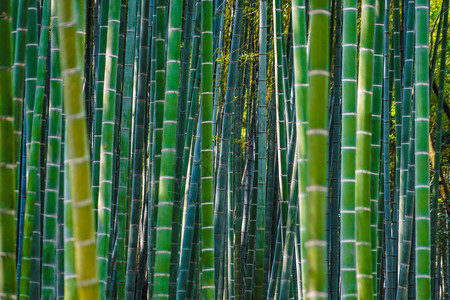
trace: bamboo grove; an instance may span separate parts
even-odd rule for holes
[[[10,299],[450,299],[450,203],[448,185],[450,174],[450,134],[448,32],[449,0],[1,0],[0,5],[0,275],[0,299]]]

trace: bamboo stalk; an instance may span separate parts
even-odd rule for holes
[[[0,227],[0,262],[1,268],[0,293],[3,297],[12,299],[16,297],[16,278],[15,274],[16,252],[16,235],[15,206],[16,198],[14,190],[15,184],[16,158],[14,132],[14,120],[13,83],[13,65],[11,23],[11,1],[5,1],[0,4],[0,12],[2,16],[0,20],[0,31],[4,40],[4,45],[1,49],[0,60],[0,76],[3,88],[0,91],[0,126],[2,150],[0,153],[0,177],[1,175],[0,194]]]
[[[49,111],[49,123],[48,142],[49,146],[47,154],[46,189],[46,193],[44,202],[43,247],[42,254],[43,258],[42,275],[42,283],[41,298],[55,298],[57,292],[55,288],[56,282],[56,277],[57,257],[55,254],[57,246],[57,218],[62,212],[58,210],[58,200],[60,188],[61,151],[62,127],[62,95],[63,87],[61,81],[60,59],[57,26],[58,18],[56,15],[56,1],[52,1],[52,13],[51,22],[54,26],[51,29],[51,73]]]
[[[328,45],[330,37],[328,28],[330,23],[329,2],[320,0],[310,1],[310,36],[308,50],[309,55],[308,62],[308,77],[309,81],[308,100],[308,110],[309,127],[306,132],[307,138],[307,149],[309,157],[308,173],[309,181],[307,187],[306,209],[307,217],[306,238],[305,243],[307,262],[307,287],[306,298],[315,299],[327,299],[327,285],[325,260],[326,256],[326,244],[325,227],[327,180],[327,140],[328,133],[326,129],[328,121],[326,106],[328,95],[329,73],[329,48],[323,45]]]
[[[420,0],[416,2],[415,12],[416,16],[415,31],[415,79],[414,83],[415,95],[417,103],[416,107],[415,128],[417,142],[415,146],[415,159],[416,163],[415,184],[415,192],[416,198],[415,213],[416,241],[415,254],[416,258],[415,267],[416,271],[415,282],[417,298],[424,299],[431,299],[431,282],[430,273],[431,269],[430,252],[430,212],[429,163],[429,146],[427,139],[429,128],[429,103],[430,99],[429,76],[429,58],[428,39],[429,17],[429,2]]]
[[[371,127],[372,111],[373,66],[374,44],[375,10],[375,1],[371,0],[367,0],[362,2],[361,29],[360,59],[358,81],[357,114],[356,139],[356,153],[355,182],[356,200],[355,206],[356,214],[356,257],[358,298],[373,299],[373,281],[372,270],[370,218],[371,213],[370,198],[370,173],[371,151],[371,139],[372,131]]]
[[[99,285],[96,277],[97,269],[95,254],[96,245],[94,235],[94,217],[92,213],[93,204],[90,181],[90,164],[84,105],[81,97],[82,83],[81,78],[80,61],[82,48],[76,38],[76,20],[78,11],[74,9],[74,3],[69,0],[64,0],[57,8],[60,22],[58,26],[60,37],[61,59],[61,67],[64,86],[64,108],[66,115],[67,143],[67,147],[70,185],[73,213],[75,245],[75,264],[77,275],[77,285],[78,295],[84,299],[96,299],[99,294]],[[75,44],[75,50],[71,48]]]
[[[214,233],[213,224],[214,202],[213,159],[212,121],[213,97],[213,46],[212,25],[213,5],[211,0],[202,0],[201,17],[201,46],[202,52],[201,57],[202,61],[201,70],[201,160],[202,167],[201,174],[201,204],[200,208],[201,222],[201,254],[200,258],[201,262],[200,289],[200,294],[202,298],[210,299],[214,297],[215,291],[214,280],[215,276],[214,261],[214,240],[213,235]]]

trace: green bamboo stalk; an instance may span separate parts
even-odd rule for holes
[[[127,273],[125,285],[127,299],[134,299],[135,291],[136,271],[137,247],[139,227],[139,223],[141,211],[143,174],[145,174],[143,170],[144,156],[144,135],[147,86],[148,51],[144,51],[148,41],[148,29],[147,31],[149,12],[149,0],[142,0],[141,5],[141,12],[140,35],[139,44],[140,58],[137,72],[138,74],[137,90],[135,104],[134,136],[133,157],[133,168],[132,172],[134,176],[132,181],[131,204],[128,239],[127,260]]]
[[[298,191],[299,186],[298,179],[299,174],[298,169],[298,164],[299,160],[297,157],[298,155],[296,151],[292,172],[293,171],[290,187],[290,197],[288,214],[287,223],[286,234],[284,240],[283,254],[282,263],[280,284],[280,288],[279,299],[287,299],[289,295],[290,290],[291,278],[293,266],[293,258],[295,242],[295,227],[296,219],[298,215],[298,198],[300,197]]]
[[[11,43],[12,55],[14,59],[14,56],[15,41],[17,34],[17,22],[18,14],[17,16],[18,10],[19,1],[12,1],[14,2],[10,4],[10,11],[9,13],[11,17],[11,28],[10,33],[11,31]]]
[[[122,100],[120,142],[120,152],[118,192],[118,197],[117,244],[117,295],[119,299],[125,299],[125,286],[126,268],[125,231],[127,219],[127,204],[129,196],[128,193],[130,167],[131,137],[132,100],[133,84],[134,63],[135,45],[134,41],[136,37],[136,26],[137,0],[128,1],[127,31],[125,55],[123,90]]]
[[[94,96],[95,106],[93,130],[92,157],[92,185],[94,205],[95,229],[97,226],[97,204],[99,189],[100,156],[101,148],[102,126],[103,100],[106,53],[107,41],[108,21],[109,11],[109,0],[101,0],[100,5],[100,21],[98,33],[99,42],[97,46],[97,50],[98,52],[96,56],[95,92]]]
[[[373,72],[374,37],[375,15],[375,0],[365,0],[362,4],[360,57],[358,83],[356,145],[355,189],[356,191],[356,257],[358,298],[373,299],[373,284],[371,250],[371,242],[370,219],[371,212],[370,201],[370,174],[371,152],[371,133]]]
[[[112,215],[117,221],[118,215],[118,190],[120,158],[120,136],[122,120],[122,100],[124,80],[125,49],[127,25],[127,3],[125,0],[121,0],[120,9],[119,43],[118,48],[117,74],[115,100],[114,135],[115,138],[114,143],[115,145],[114,150],[113,171],[114,169],[113,182],[113,188]],[[115,245],[110,238],[110,258],[115,249]],[[114,230],[111,233],[117,236],[117,231],[118,227],[112,225]],[[109,279],[113,271],[111,270],[108,275]],[[88,98],[87,103],[87,107],[91,102]],[[109,284],[109,291],[113,287]],[[114,281],[108,279],[109,283]],[[117,225],[116,220],[113,225]],[[131,151],[127,147],[128,152]],[[112,218],[110,223],[113,223]],[[84,71],[87,73],[88,70]]]
[[[328,30],[330,22],[329,1],[316,0],[310,2],[310,33],[308,51],[309,55],[308,62],[308,75],[309,83],[307,111],[309,126],[306,132],[307,138],[307,152],[309,156],[308,175],[306,206],[307,222],[305,243],[307,262],[307,288],[306,298],[315,299],[327,299],[327,286],[325,258],[327,246],[325,232],[326,218],[327,170],[327,145],[328,133],[326,129],[328,121],[327,108],[329,77],[329,48],[323,45],[329,45],[330,35]]]
[[[415,15],[414,4],[411,0],[408,4],[407,29],[406,33],[405,54],[405,61],[404,66],[406,74],[403,78],[402,87],[402,98],[403,102],[402,121],[402,135],[400,175],[399,209],[399,227],[398,244],[399,251],[398,268],[399,270],[397,295],[402,292],[399,290],[401,282],[405,290],[404,290],[402,295],[406,295],[407,283],[408,269],[403,272],[400,272],[400,263],[407,261],[409,265],[409,254],[406,258],[402,257],[405,252],[405,247],[410,247],[409,243],[403,243],[403,233],[406,232],[403,228],[404,224],[404,217],[407,180],[407,167],[409,156],[408,150],[410,129],[410,119],[413,76],[414,34]],[[408,232],[413,229],[410,226]]]
[[[0,126],[2,150],[0,153],[0,225],[0,259],[1,270],[0,291],[0,295],[6,299],[14,299],[16,296],[16,278],[15,274],[16,252],[16,232],[15,211],[15,178],[16,162],[15,158],[14,121],[13,82],[13,53],[11,29],[11,1],[3,1],[0,5],[0,34],[3,38],[4,45],[0,51],[0,80],[2,83],[2,88],[0,91]]]
[[[199,217],[200,213],[199,205],[197,208],[194,224],[193,243],[189,268],[188,286],[187,291],[186,299],[194,299],[198,296],[198,292],[199,284],[198,285],[199,274],[198,270],[200,261],[199,260],[199,256],[200,244],[199,240],[200,236],[200,226],[199,221],[200,223]]]
[[[414,93],[417,101],[415,122],[416,138],[417,142],[415,146],[415,159],[416,163],[415,184],[416,205],[415,206],[415,226],[416,230],[415,239],[416,243],[415,252],[416,261],[415,266],[416,273],[415,278],[416,293],[418,299],[431,299],[430,256],[430,217],[429,166],[429,146],[428,142],[429,122],[429,103],[430,99],[429,78],[429,56],[428,39],[429,17],[429,3],[425,0],[418,0],[415,9],[416,18],[415,27],[415,89]]]
[[[243,173],[242,169],[242,134],[244,106],[244,101],[242,98],[243,93],[241,92],[244,79],[243,65],[239,63],[238,72],[238,82],[236,94],[234,113],[234,147],[233,152],[234,156],[233,163],[234,163],[233,170],[233,186],[236,188],[233,194],[235,206],[235,213],[234,231],[235,235],[234,239],[234,258],[235,266],[234,268],[235,272],[234,276],[235,296],[238,300],[242,298],[243,282],[243,268],[244,263],[242,259],[242,253],[241,234],[243,206],[242,195],[242,177]]]
[[[384,232],[384,202],[384,176],[382,170],[383,160],[383,150],[381,147],[383,142],[381,139],[381,143],[380,147],[381,151],[379,164],[380,164],[379,186],[379,190],[377,210],[377,228],[376,232],[377,246],[376,253],[377,251],[377,258],[376,271],[378,275],[376,283],[375,282],[377,293],[378,293],[377,297],[383,297],[384,273],[383,269],[383,265],[385,262],[385,258],[383,258],[384,251],[385,247]]]
[[[281,11],[281,0],[274,0],[273,5],[274,39],[274,52],[276,64],[275,71],[276,104],[278,113],[277,116],[277,135],[279,179],[279,183],[281,188],[281,212],[282,232],[285,232],[288,207],[288,169],[287,164],[286,127],[285,118],[287,114],[284,106],[289,104],[285,103],[287,91],[284,90],[283,81],[283,65],[282,54],[283,42],[281,34],[282,30],[281,28],[282,24]]]
[[[228,171],[228,181],[227,204],[227,254],[226,252],[227,260],[227,271],[228,275],[227,279],[228,293],[228,299],[235,299],[235,282],[234,253],[234,245],[233,241],[234,237],[234,218],[233,214],[234,210],[234,198],[233,179],[234,156],[233,158],[234,143],[230,143]],[[234,128],[232,128],[230,138],[233,142],[234,136]],[[234,123],[233,116],[232,117],[232,124]]]
[[[329,175],[328,184],[331,189],[331,193],[327,193],[330,200],[330,204],[328,210],[328,225],[332,227],[328,230],[330,235],[329,240],[328,251],[329,255],[328,259],[329,263],[328,279],[329,283],[328,287],[329,293],[332,299],[337,299],[339,292],[339,262],[340,264],[339,253],[340,236],[339,227],[339,216],[340,196],[341,192],[340,187],[340,163],[341,149],[340,145],[341,127],[341,89],[342,49],[341,45],[342,37],[342,0],[336,0],[334,5],[335,15],[335,25],[334,36],[335,34],[334,49],[335,54],[334,63],[332,96],[332,105],[330,102],[330,112],[329,131],[330,129],[329,146],[330,151],[329,158]]]
[[[295,139],[296,137],[294,133],[295,130],[294,125],[295,119],[293,106],[293,102],[291,96],[292,91],[290,85],[290,73],[286,52],[285,31],[283,30],[283,26],[282,22],[280,28],[281,32],[277,37],[281,43],[282,73],[283,79],[283,89],[285,102],[286,126],[286,136],[288,140],[289,149],[293,149],[295,146]],[[287,151],[292,154],[288,159],[288,182],[291,178],[293,163],[293,151]],[[291,48],[289,46],[289,51]],[[275,29],[278,30],[278,28]]]
[[[306,131],[308,127],[307,109],[308,101],[308,87],[307,64],[306,16],[305,7],[305,0],[296,1],[292,2],[293,41],[294,69],[294,89],[296,105],[297,133],[297,140],[299,188],[298,190],[299,200],[299,213],[301,241],[301,261],[303,266],[301,271],[303,280],[300,292],[306,296],[306,250],[304,241],[306,238],[306,189],[308,177],[307,172],[308,165],[307,162],[307,143]]]
[[[60,35],[61,63],[64,86],[64,108],[66,115],[69,175],[73,212],[75,247],[75,264],[77,276],[77,289],[79,297],[83,299],[96,299],[99,294],[99,288],[96,276],[97,270],[95,253],[94,218],[92,211],[92,195],[90,181],[90,164],[84,105],[82,97],[82,75],[80,67],[82,65],[80,53],[82,49],[76,37],[76,23],[78,10],[74,10],[75,4],[69,0],[63,0],[58,8],[58,14],[60,22],[58,26]]]
[[[15,25],[16,32],[13,47],[14,51],[13,56],[13,86],[14,108],[14,133],[16,154],[15,155],[15,160],[17,169],[16,172],[16,185],[17,195],[19,195],[18,190],[19,181],[21,172],[19,168],[21,156],[20,152],[22,147],[21,145],[22,141],[23,109],[24,84],[25,68],[25,56],[26,52],[25,45],[28,30],[26,25],[28,16],[28,10],[29,0],[19,0],[12,3],[17,3],[17,18],[15,18]],[[31,134],[29,131],[27,134]]]
[[[357,295],[356,273],[355,224],[355,165],[356,143],[356,122],[357,72],[357,1],[353,0],[344,1],[343,13],[342,70],[342,140],[341,151],[342,155],[341,166],[341,236],[340,254],[341,260],[340,262],[342,281],[342,296],[351,299],[356,299]]]
[[[303,299],[303,290],[304,280],[302,276],[303,268],[304,270],[305,266],[302,266],[301,249],[302,245],[301,240],[301,235],[299,213],[298,214],[296,218],[295,231],[295,236],[294,240],[295,244],[295,271],[294,275],[296,278],[296,289],[294,290],[297,294],[293,297]]]
[[[183,159],[182,182],[183,185],[182,192],[185,188],[185,180],[189,159],[189,152],[191,147],[191,143],[193,135],[195,134],[193,130],[194,124],[194,119],[198,111],[198,95],[194,97],[194,91],[198,91],[198,86],[200,79],[200,66],[198,65],[200,61],[198,53],[199,49],[200,39],[200,2],[197,0],[195,8],[195,20],[193,37],[191,55],[189,76],[188,91],[188,97],[189,117],[187,118],[186,131],[186,136],[184,148]]]
[[[245,152],[244,160],[245,162],[243,182],[243,201],[244,207],[242,216],[243,218],[241,229],[241,235],[242,255],[244,276],[243,285],[244,298],[247,299],[251,297],[252,289],[253,277],[254,267],[253,269],[254,253],[251,249],[255,247],[250,243],[254,243],[254,231],[250,232],[250,223],[255,224],[251,220],[251,210],[255,206],[253,202],[254,198],[252,193],[256,178],[255,170],[254,133],[254,123],[256,110],[252,109],[254,101],[249,98],[250,92],[246,96],[246,108],[244,108],[247,112],[245,124],[245,133],[243,137],[248,143]],[[250,73],[251,73],[251,62],[246,63],[249,69]],[[252,43],[250,41],[248,47],[250,48]],[[248,77],[250,79],[251,74]],[[247,88],[251,88],[248,85]]]
[[[250,71],[246,73],[246,83],[244,88],[248,90],[242,93],[245,98],[244,109],[247,113],[244,115],[245,119],[243,126],[245,130],[242,139],[248,141],[248,145],[245,149],[245,154],[244,159],[245,163],[243,179],[240,183],[243,183],[243,207],[241,233],[242,257],[245,262],[244,268],[246,278],[248,273],[246,270],[251,268],[246,266],[247,264],[247,247],[249,240],[249,226],[250,208],[252,200],[252,184],[254,176],[254,169],[255,161],[254,157],[253,130],[252,123],[254,111],[252,108],[253,100],[248,97],[252,94],[251,90],[250,81],[252,74],[251,62],[245,63],[247,71]],[[246,279],[244,277],[244,298],[248,296],[248,286],[245,282]],[[251,52],[251,40],[248,44],[249,52]],[[252,35],[252,30],[249,30],[250,40]]]
[[[410,270],[408,276],[409,276],[408,283],[409,281],[408,292],[408,299],[415,299],[416,297],[416,287],[414,283],[415,282],[414,278],[415,274],[415,264],[416,256],[415,258],[415,253],[414,250],[411,254],[411,265]],[[416,245],[415,232],[415,226],[413,226],[412,231],[413,231],[412,236],[412,248],[414,249]]]
[[[400,175],[399,206],[399,233],[399,262],[401,259],[402,252],[401,245],[403,231],[404,213],[404,200],[406,196],[407,177],[409,140],[410,134],[411,103],[413,78],[414,33],[414,26],[415,22],[414,9],[414,1],[408,1],[408,10],[406,30],[406,39],[404,51],[404,74],[402,82],[402,101],[403,105],[402,116],[401,147]]]
[[[181,50],[180,46],[182,30],[181,31],[182,21],[179,17],[182,13],[182,2],[178,0],[171,0],[169,12],[168,35],[167,63],[164,108],[163,135],[162,139],[161,162],[161,167],[159,178],[158,212],[157,216],[156,233],[156,243],[153,298],[158,299],[167,299],[169,295],[170,261],[172,233],[173,204],[174,198],[173,192],[174,188],[175,175],[176,143],[177,117],[179,89]]]
[[[252,179],[253,183],[250,183],[251,192],[251,200],[249,212],[248,238],[248,242],[246,258],[246,264],[245,268],[246,274],[244,299],[252,299],[254,291],[254,287],[256,274],[255,272],[256,254],[256,234],[257,202],[258,178],[259,172],[257,163],[253,162]],[[258,160],[257,154],[254,146],[257,142],[256,131],[256,109],[252,109],[252,122],[251,127],[252,135],[250,143],[254,144],[252,148],[251,146],[249,155],[253,155],[253,160],[256,161]],[[254,103],[256,105],[256,97]]]
[[[192,136],[196,126],[198,126],[197,122],[198,116],[199,89],[200,82],[200,78],[201,70],[200,72],[201,63],[201,59],[191,59],[191,65],[195,60],[196,64],[191,66],[190,75],[190,81],[189,85],[192,86],[188,89],[190,90],[189,94],[190,102],[190,109],[187,127],[186,135],[183,158],[183,176],[182,180],[184,184],[184,190],[188,187],[187,183],[185,179],[187,175],[188,165],[190,152],[193,145]],[[199,5],[197,1],[197,8]],[[195,42],[195,36],[194,38],[194,44]],[[200,35],[197,37],[200,38]],[[193,50],[193,54],[195,53]]]
[[[149,147],[149,164],[151,163],[152,168],[149,174],[148,184],[151,185],[155,182],[154,171],[155,161],[154,146],[155,136],[154,132],[155,124],[155,109],[156,103],[155,99],[156,93],[156,45],[155,47],[156,41],[156,8],[152,6],[152,27],[150,57],[150,96],[149,94],[150,105],[151,127],[153,131],[151,135],[152,139],[152,143]],[[152,188],[149,185],[148,189],[148,199],[147,199],[149,210],[147,215],[148,219],[147,223],[149,227],[148,231],[148,238],[149,242],[147,243],[148,247],[147,256],[148,257],[147,264],[147,281],[148,287],[147,292],[148,298],[153,292],[153,277],[154,263],[155,237],[154,239],[156,227],[155,224],[156,207],[152,197]]]
[[[59,165],[60,163],[59,174],[59,184],[57,216],[57,235],[56,262],[57,266],[56,277],[56,299],[64,299],[64,273],[65,275],[64,262],[65,258],[64,235],[65,228],[64,223],[64,189],[65,191],[64,175],[66,174],[64,162],[65,158],[65,129],[64,114],[62,111],[61,118],[61,141],[60,158]],[[55,15],[54,21],[56,21],[51,24],[55,25],[56,33],[57,31],[57,16]],[[61,85],[61,96],[62,94],[62,82]],[[53,59],[54,59],[56,55],[53,55]],[[58,54],[58,62],[60,61]],[[49,92],[52,94],[52,91]]]
[[[103,101],[102,128],[100,158],[100,165],[99,182],[100,186],[97,204],[98,205],[97,244],[98,277],[100,285],[100,297],[105,299],[106,295],[107,278],[108,274],[110,234],[111,210],[113,190],[113,178],[114,168],[113,164],[114,158],[114,134],[115,128],[114,124],[116,92],[119,37],[120,15],[120,0],[114,0],[109,3],[107,41],[104,82]]]
[[[229,299],[228,292],[229,292],[228,285],[228,269],[225,265],[224,268],[224,272],[223,276],[224,280],[223,287],[224,285],[224,291],[223,296],[225,299]],[[226,250],[227,250],[228,246],[228,241],[225,241],[224,245],[224,249],[221,251],[224,251],[224,259],[223,264],[227,263],[228,261],[228,254]]]
[[[214,98],[213,111],[213,134],[218,134],[217,126],[217,122],[219,118],[217,118],[219,98],[219,94],[223,88],[220,83],[221,77],[223,74],[223,69],[225,66],[224,62],[222,61],[224,48],[225,38],[225,32],[224,28],[225,18],[225,9],[226,2],[222,0],[218,0],[216,3],[214,21],[214,34],[213,47],[214,55],[213,59],[215,63],[215,72],[214,93],[213,100]],[[217,146],[215,151],[218,151]],[[217,160],[219,157],[217,154]]]
[[[265,205],[266,201],[266,141],[267,137],[266,132],[266,100],[267,78],[267,0],[260,0],[259,44],[258,95],[258,120],[257,124],[258,136],[258,165],[257,163],[258,173],[257,208],[256,227],[257,225],[256,236],[255,279],[254,297],[258,299],[262,298],[263,292],[263,283],[265,280],[263,276],[264,272],[268,267],[264,262],[265,253],[269,250],[264,248],[265,242],[265,213],[266,209]]]
[[[267,165],[267,202],[265,212],[265,249],[267,249],[264,254],[264,265],[267,266],[264,271],[263,276],[265,279],[263,282],[263,295],[267,295],[268,283],[271,255],[273,253],[272,248],[272,236],[273,228],[275,223],[272,219],[276,212],[273,208],[274,193],[276,193],[275,182],[276,169],[275,166],[276,162],[275,160],[276,156],[275,147],[275,118],[276,120],[275,109],[274,91],[272,89],[268,112],[268,142]]]
[[[411,137],[410,142],[408,170],[407,181],[408,179],[407,193],[405,201],[405,217],[401,243],[402,254],[399,261],[400,267],[396,299],[406,299],[411,291],[408,281],[412,267],[410,263],[412,263],[412,257],[411,250],[413,242],[413,234],[414,192],[414,186],[415,182],[414,175],[415,170],[414,166],[415,160],[414,154],[415,140],[415,130],[414,126],[415,122],[414,118],[411,121]],[[414,117],[415,112],[413,107],[412,116]]]
[[[373,293],[376,300],[379,296],[379,292],[377,283],[379,276],[377,272],[378,259],[377,255],[378,247],[377,235],[378,225],[379,187],[381,148],[381,132],[382,98],[383,92],[382,88],[383,82],[383,43],[384,15],[385,11],[384,6],[384,1],[380,0],[376,2],[375,34],[373,68],[373,87],[372,110],[372,134],[371,139],[370,190],[371,216],[371,245],[372,261]]]
[[[86,52],[85,52],[83,69],[85,74],[86,81],[84,91],[85,98],[87,119],[88,133],[88,137],[91,144],[93,139],[92,134],[93,106],[94,80],[95,64],[91,63],[94,59],[95,40],[97,28],[97,23],[94,19],[97,17],[95,8],[96,2],[92,0],[84,0],[84,4],[86,7],[86,20],[84,20],[82,24],[79,24],[80,27],[83,26],[81,30],[85,37],[86,42],[82,45],[85,45]]]
[[[20,272],[22,263],[21,262],[23,242],[23,238],[24,216],[25,212],[26,192],[26,163],[21,163],[22,162],[26,162],[27,153],[26,155],[26,135],[27,135],[25,127],[22,126],[23,132],[20,142],[21,142],[22,151],[19,154],[21,157],[18,163],[20,163],[20,169],[16,170],[19,172],[20,170],[20,178],[15,177],[20,180],[20,184],[17,191],[21,193],[20,194],[17,199],[16,206],[16,219],[18,223],[17,229],[18,233],[17,239],[18,243],[17,248],[17,265],[16,269],[17,285],[19,288],[20,284]],[[27,120],[25,118],[24,122]]]
[[[276,295],[276,285],[278,280],[277,280],[279,276],[279,269],[280,261],[282,253],[281,238],[282,240],[281,233],[281,222],[280,217],[278,223],[277,227],[275,244],[275,248],[273,252],[273,259],[269,282],[267,292],[267,299],[274,299],[275,293]]]
[[[145,274],[147,265],[152,262],[147,262],[148,251],[150,244],[146,241],[150,240],[154,240],[153,237],[150,239],[149,233],[155,229],[153,216],[155,208],[150,201],[144,201],[143,206],[143,210],[141,216],[140,231],[142,236],[148,236],[148,239],[141,239],[142,241],[139,245],[139,261],[135,294],[135,298],[140,299],[142,296],[145,277],[141,274]],[[144,166],[143,199],[149,199],[149,193],[146,187],[150,185],[150,174],[152,173],[153,159],[154,156],[152,151],[153,147],[153,136],[148,133],[153,132],[154,124],[153,120],[154,120],[155,109],[154,108],[155,104],[154,99],[146,98],[149,96],[146,96],[145,109],[150,112],[145,114],[144,131],[144,145],[148,145],[148,152],[144,151],[144,162],[148,161],[148,164],[144,163]],[[149,1],[149,16],[148,23],[146,20],[147,28],[145,28],[147,36],[147,44],[140,48],[140,53],[147,56],[147,61],[151,60],[151,48],[147,45],[151,44],[150,36],[154,36],[153,26],[151,25],[154,14],[153,11],[153,1]],[[148,73],[151,68],[147,63],[147,71],[145,75],[147,82],[152,75]],[[154,223],[149,226],[150,221]],[[149,216],[149,209],[151,210]]]
[[[146,269],[147,260],[148,246],[148,242],[145,238],[141,243],[139,251],[139,261],[137,277],[136,288],[134,295],[135,299],[142,299],[143,290],[143,286],[145,281],[145,276],[144,276]],[[145,202],[143,206],[143,211],[141,215],[141,228],[142,236],[148,236],[148,228],[149,230],[148,221],[149,220],[148,215],[147,205]]]
[[[223,26],[224,20],[225,4],[226,4],[224,0],[218,0],[220,1],[215,1],[215,5],[213,19],[214,23],[213,26],[213,48],[214,60],[216,63],[215,70],[219,70],[219,63],[217,62],[217,58],[220,58],[221,53],[220,52],[222,48],[220,44],[221,42],[223,46]],[[218,109],[217,108],[217,103],[215,103],[214,110]]]
[[[149,138],[145,140],[148,145],[148,154],[144,160],[148,159],[146,181],[146,185],[147,187],[144,193],[144,198],[146,202],[147,212],[145,216],[148,219],[144,221],[145,226],[144,231],[147,235],[148,243],[144,238],[146,250],[145,253],[146,260],[144,263],[140,260],[140,267],[139,272],[144,272],[145,267],[148,273],[147,278],[148,287],[147,292],[148,298],[153,292],[153,284],[154,256],[156,228],[155,224],[156,220],[155,216],[157,209],[154,203],[152,202],[151,185],[154,179],[152,176],[155,158],[153,151],[155,138],[154,133],[155,123],[154,121],[156,112],[155,107],[155,83],[156,76],[155,69],[155,37],[156,27],[154,23],[156,19],[156,9],[154,1],[150,1],[148,29],[148,46],[145,51],[149,62],[147,79],[150,83],[148,88],[149,90],[149,94],[147,102],[147,108],[151,114],[146,115],[146,129],[145,134]],[[138,283],[143,285],[139,287],[143,290],[145,278],[138,280]],[[137,292],[136,297],[140,296]],[[141,252],[145,250],[142,248]]]
[[[202,167],[201,176],[201,204],[200,208],[201,222],[201,268],[200,293],[202,298],[210,299],[214,297],[215,292],[214,279],[214,229],[213,225],[214,203],[214,195],[213,191],[214,187],[213,178],[213,143],[212,134],[213,84],[213,44],[212,27],[213,5],[212,0],[202,0],[201,15],[201,46],[202,52],[201,57],[202,61],[201,72],[201,160]]]
[[[243,220],[241,228],[241,237],[243,266],[244,282],[244,298],[248,299],[251,294],[253,286],[254,261],[255,223],[256,215],[252,216],[253,210],[256,206],[256,200],[257,192],[253,192],[257,185],[255,181],[257,176],[257,169],[255,172],[255,146],[253,140],[255,136],[254,120],[256,119],[255,113],[256,97],[252,98],[255,94],[256,72],[254,72],[253,61],[248,59],[245,63],[246,73],[246,78],[242,92],[244,104],[245,118],[243,128],[246,132],[241,135],[243,140],[249,145],[245,147],[245,177],[246,179],[243,197],[244,208],[243,213]],[[252,20],[248,19],[249,28],[246,30],[249,37],[247,49],[248,53],[254,53],[254,44]]]
[[[46,193],[44,203],[44,209],[42,258],[42,283],[41,298],[47,299],[56,297],[56,276],[57,258],[55,255],[57,244],[57,216],[63,212],[58,211],[58,201],[60,185],[59,179],[60,179],[61,142],[62,112],[62,89],[59,48],[57,30],[56,1],[53,0],[51,23],[54,25],[51,29],[51,71],[50,88],[49,115],[48,143],[46,181]]]
[[[185,221],[183,235],[183,239],[181,251],[180,266],[178,275],[177,294],[177,299],[185,299],[187,292],[187,284],[189,272],[189,264],[192,253],[191,248],[192,250],[195,217],[197,210],[200,174],[200,132],[201,126],[198,126],[196,139],[195,140],[195,145],[193,145],[194,152],[191,157],[193,162],[192,167],[192,175],[190,179],[189,191],[187,193],[187,204]]]

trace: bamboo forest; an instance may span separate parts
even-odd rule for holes
[[[450,299],[450,83],[449,0],[0,0],[0,299],[70,299],[238,299]]]

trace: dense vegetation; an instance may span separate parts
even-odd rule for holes
[[[263,299],[357,299],[450,299],[450,203],[448,185],[450,174],[450,134],[448,32],[449,0],[259,0],[1,0],[0,5],[0,281],[0,298],[10,299]]]

